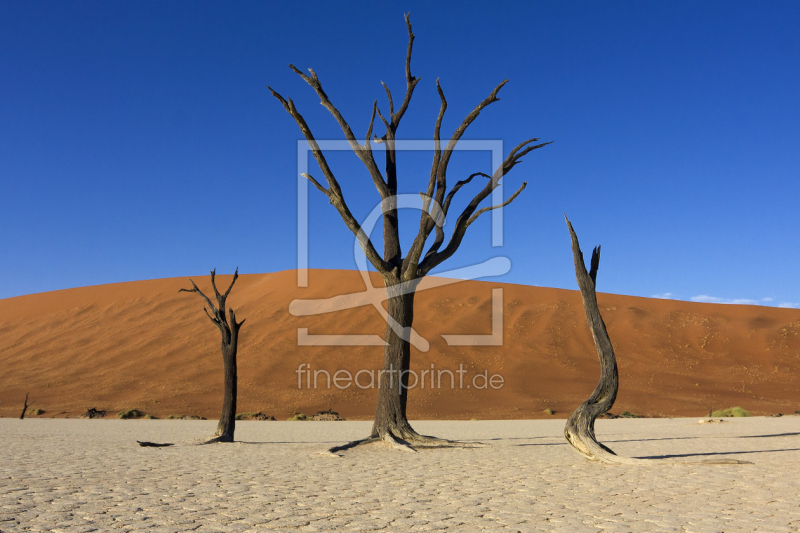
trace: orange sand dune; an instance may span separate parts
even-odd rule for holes
[[[190,285],[187,277],[69,289],[0,300],[0,416],[18,416],[27,391],[44,416],[78,416],[91,406],[113,412],[134,407],[157,416],[193,414],[216,419],[221,408],[222,378],[219,332],[204,314],[201,297],[177,291]],[[600,367],[577,291],[469,281],[418,292],[414,329],[431,344],[427,353],[412,349],[412,369],[454,372],[455,389],[447,372],[441,372],[441,387],[430,387],[430,375],[409,394],[410,419],[499,419],[547,417],[547,407],[564,418],[593,391]],[[800,310],[750,306],[706,304],[599,294],[599,303],[617,354],[621,387],[613,412],[627,411],[649,416],[701,416],[714,409],[738,405],[756,414],[792,413],[800,408]],[[322,298],[365,290],[357,271],[311,270],[308,288],[297,288],[295,271],[240,276],[228,301],[244,319],[239,348],[239,412],[259,411],[285,419],[295,411],[307,413],[332,408],[348,419],[371,419],[377,391],[372,388],[326,386],[325,374],[317,373],[317,388],[298,387],[298,366],[327,372],[380,369],[382,358],[381,346],[298,346],[298,327],[313,335],[383,335],[386,323],[372,306],[298,318],[288,312],[292,300]],[[492,288],[503,288],[503,337],[501,346],[448,346],[441,335],[492,334]],[[482,374],[503,376],[502,388],[483,387]],[[209,276],[193,278],[206,294],[211,293]],[[218,285],[224,290],[231,276],[219,276]],[[366,371],[358,376],[362,387],[370,384]],[[458,388],[459,364],[463,369],[463,388]]]

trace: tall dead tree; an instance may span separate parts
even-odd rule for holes
[[[238,277],[238,267],[225,294],[220,294],[215,283],[215,269],[210,272],[212,285],[217,302],[217,306],[201,291],[190,278],[193,289],[181,289],[177,292],[190,292],[199,294],[206,302],[208,307],[204,307],[204,311],[220,331],[222,340],[221,347],[224,369],[224,395],[222,412],[216,433],[205,443],[222,442],[233,442],[234,438],[237,392],[237,363],[236,359],[238,346],[239,331],[245,320],[237,322],[233,308],[228,310],[229,320],[226,316],[226,300],[232,289]]]
[[[411,59],[414,36],[408,14],[405,15],[408,41],[405,65],[406,89],[401,106],[395,111],[392,94],[387,85],[382,83],[388,99],[389,114],[384,118],[375,100],[363,144],[357,140],[348,123],[326,94],[316,73],[310,68],[308,76],[292,65],[288,66],[313,88],[323,105],[337,122],[354,153],[364,164],[380,197],[382,208],[384,251],[382,257],[348,207],[341,188],[311,130],[291,99],[286,99],[268,86],[273,96],[278,99],[297,124],[308,142],[328,187],[307,173],[303,175],[335,206],[345,224],[356,237],[367,258],[381,276],[387,290],[389,319],[387,323],[384,354],[375,418],[370,438],[356,443],[384,440],[396,445],[401,441],[410,444],[433,444],[436,439],[419,435],[410,425],[406,417],[408,374],[410,366],[410,337],[413,320],[415,291],[422,278],[434,268],[453,255],[460,246],[468,228],[481,214],[507,205],[516,198],[525,187],[525,182],[504,203],[479,208],[480,204],[497,188],[501,180],[526,154],[549,143],[534,144],[540,139],[528,139],[514,148],[491,176],[479,171],[458,182],[448,191],[447,184],[447,170],[454,148],[470,125],[485,107],[499,100],[497,94],[508,80],[504,80],[466,116],[442,148],[441,126],[447,104],[443,91],[437,79],[436,86],[441,102],[433,133],[434,149],[432,165],[426,191],[420,193],[423,204],[417,233],[407,253],[403,257],[400,243],[397,204],[398,177],[397,172],[396,133],[420,78],[411,75]],[[443,227],[454,195],[477,176],[487,180],[458,217],[446,245]],[[371,142],[385,144],[385,165],[382,173],[373,155]],[[386,131],[380,139],[372,135],[376,114],[383,123]],[[435,229],[433,244],[425,251],[426,242]]]
[[[573,257],[578,285],[580,290],[586,316],[601,364],[601,375],[598,385],[588,399],[579,406],[570,416],[564,430],[565,438],[576,451],[591,460],[605,463],[628,464],[651,464],[655,461],[670,463],[741,464],[749,464],[749,462],[730,459],[687,460],[676,458],[665,458],[647,459],[623,457],[619,456],[596,439],[594,431],[595,420],[610,409],[615,401],[619,387],[619,376],[614,351],[597,303],[595,287],[600,258],[600,246],[595,247],[593,251],[589,271],[587,272],[577,236],[570,222],[565,215],[565,219],[571,236]]]

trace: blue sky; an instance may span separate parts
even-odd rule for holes
[[[301,132],[264,85],[292,98],[319,139],[342,139],[342,134],[313,92],[287,65],[315,69],[325,89],[360,138],[365,133],[374,99],[387,112],[383,81],[402,99],[407,36],[402,13],[410,11],[416,37],[411,73],[421,78],[397,138],[430,140],[439,103],[434,81],[439,78],[449,103],[442,132],[450,134],[470,110],[506,77],[499,101],[485,109],[463,138],[503,141],[506,150],[533,136],[554,143],[529,155],[505,179],[508,194],[525,180],[529,187],[505,210],[504,247],[491,247],[489,216],[471,227],[462,249],[439,270],[463,267],[498,256],[509,257],[513,268],[499,281],[576,289],[564,213],[572,220],[585,252],[599,242],[604,247],[597,290],[630,295],[800,306],[798,231],[800,227],[800,4],[796,2],[527,2],[523,3],[339,2],[5,2],[0,3],[0,182],[2,186],[0,298],[87,285],[222,272],[262,273],[297,268],[297,143]],[[309,189],[311,268],[355,268],[352,236],[322,195]],[[339,152],[330,158],[353,212],[364,218],[377,202],[377,192],[355,156]],[[414,193],[425,189],[430,153],[406,153],[400,163],[401,192]],[[450,184],[476,170],[491,171],[488,155],[467,153],[450,168]],[[407,210],[406,247],[419,215]]]

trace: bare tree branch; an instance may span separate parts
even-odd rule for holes
[[[238,278],[238,267],[237,267],[233,276],[233,278],[228,289],[226,291],[223,298],[226,299],[230,293],[232,289],[234,284]]]
[[[387,130],[387,132],[389,131],[391,127],[388,121],[385,119],[381,113],[379,108],[377,108],[377,113],[379,117],[384,124]],[[383,143],[386,140],[388,133],[387,133],[378,140],[377,142]]]
[[[237,328],[240,328],[242,324],[247,320],[245,319],[244,319],[240,322],[236,322],[235,313],[234,309],[229,309],[230,320],[232,324],[235,324]]]
[[[593,251],[589,275],[591,279],[595,287],[596,285],[596,279],[599,266],[600,255],[601,249],[601,245],[598,245]],[[571,225],[567,219],[567,221],[572,234],[574,234]]]
[[[403,102],[400,108],[396,114],[392,112],[391,115],[392,122],[396,128],[407,109],[415,87],[420,80],[411,74],[410,66],[414,37],[410,20],[410,13],[406,13],[405,17],[409,38],[406,61],[406,65],[405,69],[407,85],[405,97]]]
[[[372,135],[373,127],[377,109],[377,100],[375,100],[373,105],[373,109],[369,125],[365,139],[365,143],[364,145],[366,149],[371,151],[370,139]]]
[[[325,157],[305,120],[297,110],[292,100],[286,100],[269,86],[267,86],[273,96],[278,99],[286,110],[293,118],[300,128],[311,148],[314,156],[330,188],[331,193],[338,197],[342,197],[342,192],[340,187],[331,170],[328,165]]]
[[[345,224],[357,238],[367,258],[376,269],[381,272],[390,270],[390,266],[380,256],[369,238],[365,233],[350,211],[346,203],[341,189],[309,127],[290,99],[288,101],[270,87],[267,86],[274,97],[280,101],[286,110],[294,119],[300,128],[311,148],[316,160],[326,179],[329,189],[324,189],[319,183],[312,179],[312,183],[326,195],[337,210]],[[308,180],[311,176],[305,176]]]
[[[507,173],[518,163],[522,162],[521,158],[532,151],[552,143],[553,141],[543,143],[531,146],[524,147],[529,144],[541,140],[538,138],[533,138],[521,143],[511,151],[509,155],[504,162],[503,170],[503,174]]]
[[[467,179],[459,181],[448,194],[441,209],[438,217],[434,218],[436,225],[436,236],[434,241],[425,256],[426,258],[439,250],[440,247],[444,240],[445,236],[443,227],[446,220],[439,220],[439,218],[445,218],[449,209],[450,204],[454,196],[463,186],[467,184],[476,176],[482,176],[491,179],[491,176],[481,172],[477,172],[470,175]]]
[[[215,269],[213,269],[210,273],[212,287],[214,290],[216,299],[220,305],[220,309],[221,309],[223,305],[225,300],[221,298],[221,296],[216,286],[215,281]]]
[[[427,191],[423,196],[423,207],[420,214],[420,224],[418,233],[402,265],[402,270],[408,276],[415,274],[408,270],[410,264],[417,265],[427,239],[433,226],[436,226],[437,235],[436,239],[441,239],[439,245],[435,245],[437,250],[444,238],[442,224],[437,224],[437,221],[431,218],[430,212],[437,180],[439,166],[441,159],[441,139],[440,135],[441,125],[447,106],[447,102],[437,77],[436,83],[437,91],[440,97],[441,103],[434,130],[434,155]]]
[[[310,175],[306,173],[301,173],[301,176],[305,177],[308,180],[319,190],[326,196],[330,199],[331,197],[331,192],[323,186],[314,178]]]
[[[466,224],[467,227],[473,223],[479,216],[485,212],[504,207],[511,203],[527,186],[527,182],[523,182],[523,183],[515,193],[504,202],[502,204],[496,205],[491,206],[483,208],[474,213],[468,220]]]
[[[390,112],[390,116],[391,118],[394,113],[394,109],[393,100],[390,89],[389,88],[386,83],[385,84],[382,80],[381,83],[385,90],[389,104]]]
[[[467,184],[476,176],[482,176],[488,179],[492,177],[482,172],[477,172],[470,175],[467,179],[458,181],[445,199],[444,204],[442,207],[445,217],[449,209],[449,207],[453,197],[458,191],[461,187]]]
[[[208,307],[205,307],[203,308],[206,314],[210,319],[212,322],[218,325],[222,323],[216,318],[210,314],[207,308]],[[191,291],[186,291],[189,292],[193,292]]]
[[[370,143],[363,147],[357,141],[349,125],[335,106],[330,101],[328,96],[324,91],[316,73],[312,69],[308,69],[312,76],[306,75],[293,65],[289,65],[292,70],[296,73],[313,88],[321,100],[321,105],[327,109],[335,119],[344,133],[347,140],[355,154],[363,163],[366,167],[381,197],[385,198],[388,193],[386,187],[386,183],[375,161],[371,150],[366,150]]]
[[[391,92],[386,84],[382,83],[387,95],[390,107],[389,123],[381,116],[387,129],[384,139],[386,144],[385,157],[385,179],[388,195],[383,197],[385,201],[383,215],[384,255],[384,260],[395,267],[403,268],[404,264],[400,242],[398,218],[396,206],[397,182],[397,171],[395,137],[400,121],[407,109],[414,90],[419,80],[411,74],[410,64],[414,38],[409,14],[405,14],[405,18],[408,34],[408,44],[405,68],[407,86],[403,102],[399,110],[395,113]]]
[[[219,313],[217,309],[209,298],[198,288],[194,282],[190,278],[190,282],[194,288],[190,289],[185,289],[181,288],[178,292],[185,292],[196,293],[200,295],[207,303],[207,304],[212,310],[215,316]]]
[[[509,81],[506,79],[496,86],[489,96],[476,106],[476,108],[463,120],[461,124],[455,131],[448,142],[443,154],[437,170],[437,184],[436,199],[441,205],[446,189],[446,173],[449,162],[456,145],[469,126],[479,115],[482,110],[489,105],[499,100],[496,95],[502,87]]]
[[[509,81],[506,79],[496,86],[494,90],[468,114],[453,134],[443,152],[435,151],[431,175],[428,188],[429,194],[437,204],[443,207],[446,191],[446,173],[449,162],[456,145],[468,127],[477,117],[484,108],[494,102],[499,101],[497,94],[502,87]],[[418,273],[430,271],[417,269],[425,242],[436,224],[434,220],[424,212],[421,214],[420,229],[402,266],[405,277],[409,278]],[[446,108],[446,101],[440,85],[437,79],[437,88],[442,102],[434,133],[435,143],[439,146],[439,131],[443,115]],[[433,246],[426,255],[424,260],[427,261],[434,256],[435,252]],[[442,258],[440,262],[453,254],[454,250],[446,257]],[[435,194],[432,186],[435,180]],[[435,245],[437,250],[441,242]],[[439,229],[437,229],[437,239],[439,236]],[[498,186],[495,184],[489,191]],[[477,203],[473,209],[477,208]]]
[[[538,145],[528,146],[539,139],[531,139],[516,146],[509,154],[482,190],[477,193],[469,204],[459,216],[449,242],[445,248],[439,253],[438,249],[439,243],[436,248],[432,247],[419,265],[417,270],[419,274],[423,275],[454,254],[461,242],[469,225],[483,212],[507,205],[516,198],[526,185],[522,185],[518,191],[507,201],[500,205],[482,209],[473,219],[473,216],[479,205],[499,184],[499,180],[520,161],[520,158],[534,150],[551,143],[543,143]]]
[[[437,91],[439,95],[441,102],[439,113],[435,124],[434,135],[434,154],[429,182],[427,195],[432,198],[436,183],[441,156],[441,137],[440,135],[441,125],[447,106],[447,102],[440,84],[438,77],[436,83]]]

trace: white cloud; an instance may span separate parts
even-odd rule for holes
[[[694,302],[709,303],[727,303],[723,299],[706,295],[700,295],[698,296],[694,296],[689,299]]]
[[[773,298],[767,297],[760,300],[746,299],[727,299],[715,297],[707,295],[699,295],[690,298],[692,302],[709,303],[729,304],[738,305],[763,305],[772,306],[775,304],[770,304],[773,300]],[[777,307],[784,307],[782,304]],[[790,305],[786,307],[792,307]]]
[[[777,303],[774,298],[766,297],[759,300],[738,298],[739,299],[727,299],[703,294],[689,298],[691,302],[725,304],[738,305],[756,305],[783,308],[795,308],[800,309],[800,303],[784,302]],[[680,297],[673,293],[666,292],[664,293],[651,295],[650,298],[660,299],[681,300],[685,301],[685,299]]]
[[[679,299],[675,294],[667,292],[668,293],[658,294],[652,295],[651,298],[662,299]]]

